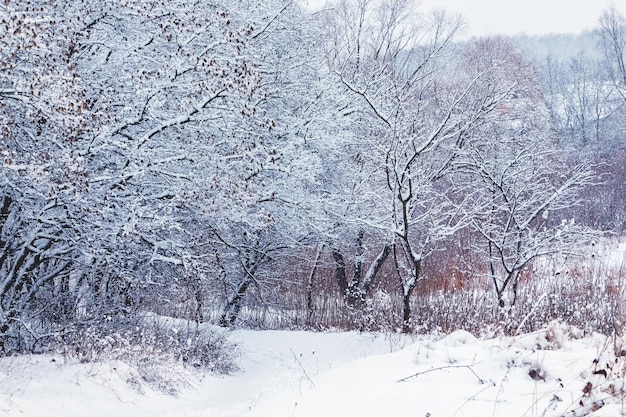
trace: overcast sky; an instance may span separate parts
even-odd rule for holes
[[[622,14],[626,14],[626,0],[421,0],[421,9],[426,10],[435,7],[443,8],[449,11],[462,14],[465,18],[468,25],[467,35],[503,34],[510,35],[521,33],[531,34],[565,33],[576,33],[595,27],[603,10],[613,3]],[[324,4],[326,0],[302,0],[313,6]]]

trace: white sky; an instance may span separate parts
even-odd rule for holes
[[[576,33],[595,27],[603,10],[613,4],[626,16],[626,0],[421,0],[421,10],[428,10],[434,7],[443,8],[449,11],[462,14],[465,18],[468,25],[466,36],[476,35],[497,34],[513,35],[520,33],[532,34],[568,33]],[[302,0],[312,8],[324,4],[326,0]]]

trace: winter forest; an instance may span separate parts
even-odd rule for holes
[[[445,334],[460,330],[479,335],[516,335],[536,331],[557,320],[592,335],[622,336],[624,325],[624,256],[613,256],[626,232],[626,18],[612,7],[605,10],[594,31],[576,35],[462,38],[463,18],[442,10],[426,13],[410,0],[343,0],[314,12],[288,0],[74,0],[4,0],[0,6],[0,356],[59,352],[84,361],[167,353],[186,364],[212,372],[227,372],[234,367],[227,333],[217,328]]]

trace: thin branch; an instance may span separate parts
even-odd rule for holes
[[[495,386],[495,383],[492,381],[488,381],[482,378],[474,371],[470,365],[446,365],[448,366],[443,366],[429,369],[425,371],[418,372],[414,374],[400,379],[396,381],[397,383],[406,381],[413,378],[426,374],[437,371],[449,369],[457,369],[464,368],[469,370],[478,380],[480,384],[484,384],[490,382]]]

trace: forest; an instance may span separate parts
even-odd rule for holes
[[[408,0],[343,0],[314,13],[288,0],[4,0],[0,5],[0,355],[63,351],[86,360],[138,346],[145,352],[167,350],[196,366],[226,371],[230,365],[219,337],[199,330],[202,322],[229,328],[387,331],[409,333],[466,331],[512,334],[536,330],[555,319],[607,335],[624,332],[624,261],[605,262],[626,231],[626,18],[613,8],[606,9],[593,32],[570,36],[461,38],[463,18],[440,11],[425,13]],[[184,330],[170,331],[163,317],[185,320]]]

